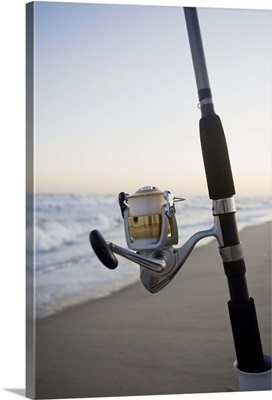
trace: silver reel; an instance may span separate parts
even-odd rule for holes
[[[118,265],[118,261],[114,254],[119,255],[127,259],[140,265],[140,277],[143,284],[148,291],[152,293],[156,293],[168,284],[176,274],[182,266],[198,241],[204,238],[212,236],[216,237],[219,243],[222,243],[220,226],[216,217],[214,225],[211,229],[195,233],[184,245],[179,248],[174,248],[173,245],[178,243],[178,233],[175,203],[184,199],[175,197],[172,193],[167,190],[163,191],[153,186],[145,186],[130,196],[122,191],[119,195],[119,203],[124,221],[125,233],[127,244],[130,250],[121,247],[111,242],[106,242],[102,235],[97,229],[90,232],[90,242],[95,253],[102,263],[109,269],[115,269]]]

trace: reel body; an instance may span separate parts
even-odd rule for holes
[[[111,242],[106,242],[100,232],[96,230],[90,232],[90,241],[94,251],[102,263],[110,269],[115,269],[118,265],[118,261],[114,254],[117,254],[136,263],[140,266],[140,277],[143,284],[148,291],[155,294],[169,283],[184,263],[197,242],[204,237],[215,236],[221,243],[221,232],[216,215],[214,226],[209,230],[198,232],[191,237],[184,245],[179,248],[172,247],[178,243],[178,232],[175,203],[185,199],[176,197],[168,190],[163,191],[153,186],[145,186],[138,190],[131,196],[122,191],[119,195],[119,203],[124,223],[125,235],[128,249],[123,248]]]

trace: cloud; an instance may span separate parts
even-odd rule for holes
[[[115,89],[123,83],[127,83],[127,80],[132,80],[136,74],[136,70],[132,68],[125,68],[127,69],[117,71],[113,69],[109,69],[103,72],[96,74],[90,73],[87,79],[87,85],[90,89],[94,90],[94,89],[98,90],[105,89]]]
[[[131,78],[135,76],[136,74],[136,70],[132,68],[127,68],[125,71],[125,73],[126,77]]]
[[[113,70],[108,70],[103,73],[96,76],[94,74],[90,74],[88,78],[88,87],[91,89],[113,89],[117,87],[118,85],[117,73]]]

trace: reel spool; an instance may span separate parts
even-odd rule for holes
[[[175,208],[174,201],[185,200],[180,198],[176,198],[168,191],[163,192],[159,189],[153,186],[145,186],[136,191],[133,195],[127,195],[123,192],[119,194],[119,201],[124,221],[126,239],[128,247],[134,250],[142,250],[169,247],[174,244],[178,244],[178,232],[175,214]]]

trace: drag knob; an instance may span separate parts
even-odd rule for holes
[[[115,269],[118,265],[118,261],[114,254],[100,232],[98,230],[94,230],[90,232],[89,237],[90,242],[93,249],[95,253],[99,259],[107,268],[111,269]]]

